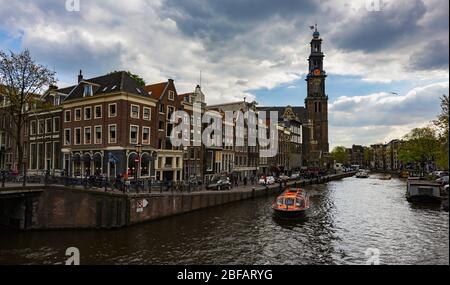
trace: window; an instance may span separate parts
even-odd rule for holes
[[[37,145],[35,143],[31,143],[30,146],[30,163],[31,169],[37,169]]]
[[[38,123],[38,134],[43,134],[44,132],[45,127],[44,122],[44,120],[39,120]]]
[[[148,144],[146,145],[150,144],[150,128],[148,127],[143,127],[142,130],[142,144]]]
[[[138,105],[131,105],[131,117],[134,118],[139,118],[139,109],[140,109]]]
[[[84,88],[84,97],[91,96],[93,95],[92,88],[92,86],[90,85],[85,85]]]
[[[45,169],[45,165],[44,164],[45,160],[44,158],[45,152],[44,145],[45,144],[41,143],[36,144],[38,145],[38,164],[37,169]]]
[[[54,106],[59,106],[61,102],[61,97],[59,95],[55,95],[53,99],[54,99],[54,103],[53,101]]]
[[[37,122],[35,121],[31,121],[30,124],[30,134],[32,135],[36,135],[37,129]]]
[[[80,145],[81,143],[81,128],[76,128],[75,131],[75,139],[74,144],[76,145]]]
[[[168,95],[168,99],[173,101],[175,96],[175,92],[170,90],[169,89]]]
[[[91,144],[91,127],[85,127],[84,130],[84,144]]]
[[[54,161],[53,166],[54,169],[59,169],[61,168],[60,163],[60,152],[61,154],[60,146],[59,142],[54,142],[53,145],[53,157]]]
[[[117,133],[117,127],[114,123],[114,125],[109,125],[109,143],[116,143],[117,139],[116,141]]]
[[[117,115],[117,104],[115,103],[113,103],[108,105],[108,116],[111,117],[116,117]]]
[[[101,144],[102,142],[102,126],[95,126],[95,144]]]
[[[45,133],[51,133],[52,131],[52,120],[51,118],[47,118],[45,121]]]
[[[79,108],[77,109],[75,109],[74,114],[74,120],[77,121],[81,121],[81,109]]]
[[[172,168],[173,166],[173,157],[166,157],[165,160],[165,166],[163,167],[168,168]]]
[[[164,122],[163,121],[159,121],[159,125],[158,128],[160,131],[164,131]]]
[[[139,127],[137,126],[131,125],[130,128],[130,143],[133,144],[137,144],[138,142],[138,137]]]
[[[100,105],[96,106],[95,107],[95,113],[94,115],[95,119],[103,118],[102,117],[102,106]]]
[[[164,113],[164,104],[160,104],[159,107],[159,111],[160,113]]]
[[[90,120],[92,115],[91,112],[91,107],[85,107],[84,110],[84,120]]]
[[[70,129],[65,129],[64,132],[64,145],[70,145],[71,143],[71,133]]]
[[[64,119],[65,122],[70,122],[71,120],[71,112],[70,110],[66,110],[65,112]]]
[[[146,120],[151,120],[151,109],[147,107],[144,107],[143,110],[143,119]]]
[[[58,132],[60,131],[60,121],[59,117],[54,117],[53,120],[53,132],[57,133]]]
[[[167,120],[171,120],[170,119],[175,109],[174,107],[170,106],[168,106],[167,116]]]

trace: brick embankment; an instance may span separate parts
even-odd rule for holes
[[[267,187],[263,186],[254,186],[238,187],[228,191],[171,192],[155,193],[136,193],[106,192],[99,190],[89,190],[78,187],[71,188],[58,186],[27,187],[26,191],[16,189],[9,191],[4,189],[0,193],[0,225],[21,229],[82,229],[105,228],[117,228],[198,210],[266,195],[279,194],[280,186],[276,184]],[[343,173],[318,179],[302,180],[288,183],[289,187],[295,185],[301,187],[308,185],[322,183],[355,175],[352,173]]]

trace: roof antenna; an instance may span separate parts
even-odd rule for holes
[[[199,84],[200,88],[202,84],[202,71],[200,70]]]

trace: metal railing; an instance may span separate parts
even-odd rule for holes
[[[14,187],[21,187],[25,178],[25,185],[31,186],[40,185],[46,186],[53,185],[58,185],[68,187],[78,187],[84,189],[94,189],[106,191],[119,191],[125,193],[152,193],[175,192],[192,192],[203,191],[203,187],[197,183],[164,181],[163,182],[150,179],[142,179],[124,180],[120,178],[115,178],[111,179],[103,176],[75,177],[66,176],[62,173],[58,175],[54,175],[47,171],[43,175],[35,174],[24,177],[23,175],[15,176],[10,175],[9,172],[0,172],[0,184],[1,188]]]

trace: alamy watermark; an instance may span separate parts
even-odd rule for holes
[[[358,11],[361,9],[364,9],[369,12],[378,12],[382,10],[384,5],[383,1],[381,0],[350,0],[348,4],[353,10]]]
[[[170,133],[171,144],[176,147],[180,147],[201,146],[202,142],[205,147],[254,147],[259,146],[259,156],[265,158],[274,157],[278,151],[278,112],[272,110],[268,119],[266,116],[266,111],[260,111],[256,112],[251,110],[245,112],[239,111],[226,111],[222,113],[217,111],[207,111],[202,116],[200,104],[194,104],[193,112],[192,116],[183,110],[175,111],[170,115],[170,120],[175,126]],[[206,128],[202,128],[205,124]]]
[[[366,265],[380,265],[380,250],[376,248],[368,248],[365,252],[366,261]]]
[[[66,0],[65,5],[65,7],[68,12],[79,12],[80,10],[80,0]]]
[[[78,248],[76,247],[70,247],[66,249],[65,255],[69,257],[66,260],[65,265],[80,265],[80,252]]]

